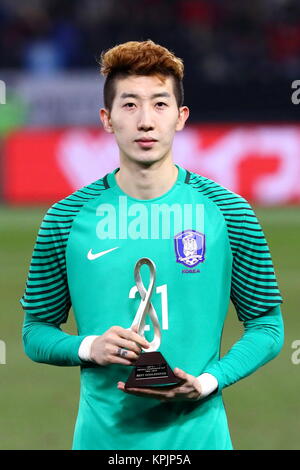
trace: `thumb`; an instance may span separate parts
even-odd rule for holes
[[[187,380],[187,376],[188,374],[182,370],[176,367],[175,369],[174,367],[174,371],[175,375],[184,380]]]
[[[200,382],[196,379],[198,378],[194,377],[193,385],[194,387],[201,396],[202,393],[202,388]]]

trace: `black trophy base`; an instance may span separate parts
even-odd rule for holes
[[[156,351],[157,352],[144,352],[139,356],[129,377],[125,384],[125,388],[138,388],[175,386],[181,383],[182,379],[177,378],[161,353]]]

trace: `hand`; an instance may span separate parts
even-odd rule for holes
[[[195,401],[200,399],[202,391],[199,383],[196,377],[189,374],[178,368],[175,368],[173,372],[176,376],[184,381],[184,382],[177,386],[171,389],[164,389],[164,387],[158,388],[154,387],[148,388],[133,388],[125,389],[125,382],[118,382],[117,388],[122,391],[126,393],[131,394],[138,396],[154,398],[164,402],[175,401]]]
[[[143,337],[137,334],[137,328],[132,329],[125,329],[119,326],[113,326],[102,335],[95,338],[93,342],[92,341],[90,356],[92,361],[100,365],[116,364],[131,365],[131,366],[135,364],[136,360],[141,352],[141,348],[148,348],[149,344]],[[120,356],[120,348],[122,348],[122,356]]]

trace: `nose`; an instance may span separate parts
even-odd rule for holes
[[[145,131],[150,131],[154,129],[154,123],[152,118],[150,109],[147,107],[142,107],[139,114],[138,119],[138,130]]]

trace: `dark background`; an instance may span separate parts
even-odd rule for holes
[[[38,72],[41,67],[41,55],[43,64],[48,60],[48,69],[54,71],[80,69],[95,69],[96,59],[102,51],[125,41],[151,39],[171,49],[175,54],[184,59],[186,71],[184,82],[187,105],[192,106],[191,121],[293,121],[299,119],[299,109],[290,105],[291,82],[300,76],[300,2],[296,0],[252,0],[248,2],[237,0],[121,0],[29,0],[25,2],[14,0],[2,0],[0,7],[0,68],[5,69]]]

